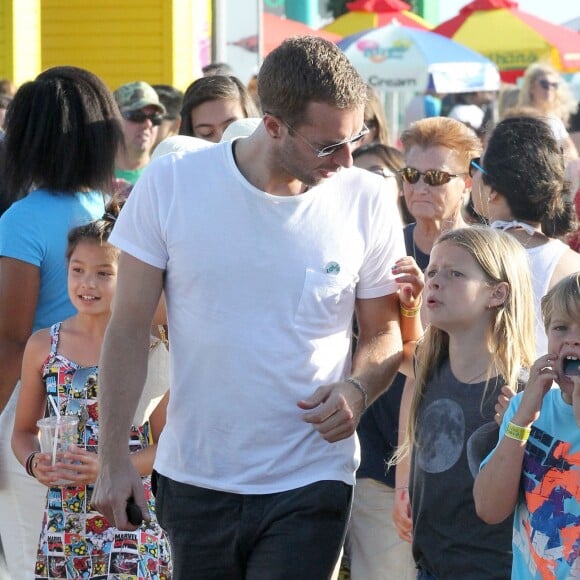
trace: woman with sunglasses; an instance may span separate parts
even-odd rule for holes
[[[422,269],[427,265],[432,246],[442,232],[466,226],[463,214],[463,209],[468,197],[471,184],[469,169],[470,160],[481,152],[481,143],[474,133],[464,124],[453,119],[442,117],[433,117],[420,120],[401,134],[401,141],[404,149],[405,165],[399,172],[403,182],[403,189],[406,205],[416,222],[405,227],[405,237],[410,253]]]
[[[540,300],[562,277],[580,270],[580,256],[557,238],[571,232],[575,226],[574,210],[568,184],[564,177],[564,161],[560,148],[549,126],[540,118],[522,116],[506,118],[496,126],[489,138],[483,157],[471,161],[471,169],[473,176],[472,198],[476,212],[490,222],[492,227],[506,230],[523,244],[528,254],[531,267],[536,313],[536,346],[538,355],[547,354],[547,340],[541,316]]]
[[[534,63],[526,69],[518,99],[518,106],[531,107],[535,109],[545,117],[562,149],[567,160],[578,158],[578,152],[566,129],[566,125],[570,115],[576,108],[577,103],[575,103],[566,84],[554,68],[544,63]]]

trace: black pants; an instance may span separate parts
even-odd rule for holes
[[[261,495],[245,495],[215,491],[179,483],[159,474],[156,507],[159,522],[169,535],[174,566],[174,580],[327,580],[332,573],[343,543],[351,505],[352,487],[338,481],[324,481],[286,492]]]

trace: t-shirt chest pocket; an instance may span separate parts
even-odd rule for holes
[[[318,332],[322,331],[326,334],[342,331],[350,326],[354,307],[356,283],[358,278],[347,273],[328,273],[307,269],[305,273],[305,279],[295,319],[296,325],[301,328]]]

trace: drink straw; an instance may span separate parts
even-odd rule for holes
[[[60,419],[60,412],[58,407],[54,400],[53,396],[49,394],[48,398],[49,402],[51,405],[55,413],[55,414],[59,421]]]
[[[54,435],[53,443],[52,458],[52,464],[54,465],[56,462],[56,457],[58,442],[60,424],[61,418],[59,409],[55,402],[53,397],[50,394],[48,397],[49,401],[53,408],[55,412],[57,419]]]
[[[59,434],[60,420],[60,414],[57,419],[54,435],[53,443],[52,458],[52,464],[54,465],[56,462],[56,457]]]

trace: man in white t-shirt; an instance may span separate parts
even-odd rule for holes
[[[162,291],[166,293],[170,342],[171,393],[166,426],[161,434],[155,464],[158,487],[156,496],[158,519],[170,536],[175,578],[328,579],[343,542],[359,455],[355,429],[364,409],[390,384],[402,357],[397,286],[391,268],[405,253],[399,216],[381,178],[351,166],[353,145],[366,131],[363,121],[367,87],[336,45],[313,37],[298,37],[285,42],[265,59],[259,77],[259,93],[265,116],[253,135],[193,152],[183,152],[160,157],[143,173],[116,225],[110,241],[121,248],[118,292],[101,359],[100,453],[101,469],[92,503],[121,529],[136,529],[127,520],[125,507],[131,495],[146,515],[141,480],[127,459],[126,433],[145,377],[150,321]],[[355,308],[359,327],[358,346],[351,365],[350,351],[352,320]]]

